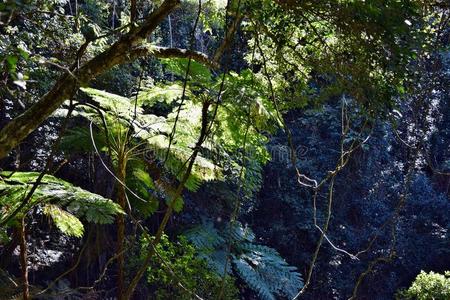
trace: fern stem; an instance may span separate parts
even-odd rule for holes
[[[125,299],[120,295],[123,295],[124,287],[124,282],[125,274],[124,270],[125,266],[124,250],[125,234],[125,216],[119,213],[116,218],[117,224],[117,245],[116,252],[118,255],[117,261],[118,269],[118,279],[117,277],[118,291],[119,299]],[[118,158],[118,162],[117,175],[121,182],[126,182],[126,171],[127,159],[124,155],[122,150]],[[119,184],[118,187],[117,202],[124,211],[126,210],[126,193],[125,189],[123,185]]]

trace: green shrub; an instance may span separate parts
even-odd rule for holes
[[[154,261],[147,270],[147,281],[154,295],[151,299],[184,299],[189,300],[194,298],[187,290],[188,289],[205,299],[216,299],[220,292],[222,284],[222,278],[212,271],[204,260],[197,257],[193,246],[182,236],[175,242],[170,241],[167,236],[163,236],[161,242],[156,246],[158,255],[156,256]],[[222,299],[237,299],[238,290],[234,284],[233,278],[227,275],[226,277]],[[149,249],[149,244],[147,240],[142,241],[142,249]],[[185,290],[179,283],[180,283],[186,288]],[[176,276],[172,275],[171,269]]]
[[[444,275],[437,273],[435,273],[432,271],[428,273],[421,271],[412,284],[407,290],[400,291],[397,295],[397,299],[406,299],[429,300],[446,300],[450,299],[450,271],[446,271]]]

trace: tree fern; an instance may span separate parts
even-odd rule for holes
[[[145,113],[142,107],[133,105],[134,100],[91,88],[83,88],[82,90],[92,98],[105,113],[106,118],[110,118],[108,124],[114,124],[121,123],[125,128],[132,126],[134,130],[134,136],[139,140],[145,142],[147,149],[147,154],[161,161],[165,160],[167,151],[169,146],[169,136],[176,118],[176,113],[169,114],[168,118]],[[192,151],[192,149],[198,136],[201,113],[201,106],[188,102],[183,107],[177,121],[177,130],[174,137],[175,142],[171,144],[169,156],[164,165],[169,172],[179,178],[183,175],[182,170]],[[208,180],[219,179],[221,175],[221,169],[209,160],[199,155],[197,158],[191,174],[185,186],[191,190],[196,190],[202,181]],[[77,109],[77,113],[97,123],[101,129],[103,127],[102,120],[100,119],[96,110],[89,107],[84,106]],[[139,96],[138,103],[152,103],[152,97],[162,97],[161,87],[159,86],[152,89],[146,89],[143,95]],[[166,100],[176,96],[180,93],[175,84],[166,87],[169,91],[170,96],[166,95]],[[172,95],[169,90],[176,90]]]
[[[159,84],[143,88],[136,97],[128,98],[91,88],[81,88],[103,113],[104,121],[100,117],[97,110],[88,106],[77,106],[75,113],[96,123],[102,132],[106,120],[107,131],[93,136],[100,147],[105,145],[103,135],[110,134],[109,140],[114,141],[115,137],[131,128],[135,143],[141,145],[138,152],[145,153],[145,160],[156,161],[172,177],[181,179],[199,134],[201,121],[201,106],[203,101],[211,101],[218,93],[220,82],[213,77],[208,69],[193,63],[189,74],[195,81],[195,85],[189,80],[185,92],[185,100],[179,108],[183,89],[180,83]],[[267,139],[263,132],[274,130],[274,111],[268,99],[261,97],[261,82],[248,71],[244,71],[241,75],[233,74],[225,76],[227,88],[221,95],[221,101],[213,126],[214,135],[205,143],[196,159],[191,173],[185,185],[188,190],[196,191],[203,181],[222,180],[226,174],[233,182],[242,166],[244,167],[245,193],[250,195],[259,188],[261,180],[261,166],[270,158],[265,147]],[[170,199],[171,190],[170,185],[155,180],[155,184],[147,185],[132,172],[126,177],[140,192],[145,199],[154,199],[149,191],[162,192]],[[176,108],[165,116],[159,116],[149,113],[147,109],[159,102],[164,102]],[[70,145],[76,139],[90,142],[90,133],[83,130],[79,132],[71,131],[63,140],[62,145]],[[166,62],[167,67],[180,76],[185,75],[186,60],[171,60]],[[252,161],[242,160],[241,153],[245,134],[248,130],[247,147],[252,153]],[[181,198],[176,201],[175,209],[180,211],[183,203]],[[157,206],[153,205],[146,210],[149,214]],[[242,89],[243,84],[251,88]],[[176,123],[176,132],[172,131]]]

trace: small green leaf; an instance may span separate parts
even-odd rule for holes
[[[184,204],[184,199],[183,201],[182,197],[179,197],[174,201],[173,206],[174,211],[178,213],[182,211]],[[168,206],[171,200],[168,199],[167,202],[167,204]]]
[[[155,187],[152,179],[149,175],[148,173],[141,169],[135,169],[133,172],[133,176],[134,176],[142,182],[149,188],[151,189],[155,189]]]
[[[6,59],[6,62],[7,60],[9,70],[15,72],[18,60],[18,57],[13,55],[8,55]]]

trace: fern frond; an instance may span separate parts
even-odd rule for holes
[[[206,222],[202,225],[200,225],[193,228],[184,233],[185,237],[190,241],[198,251],[199,257],[203,259],[207,262],[208,266],[218,274],[223,274],[228,252],[224,250],[224,246],[226,243],[225,239],[221,236],[219,232],[214,226],[212,222]],[[230,267],[226,272],[231,273]]]
[[[89,128],[81,127],[76,127],[67,130],[64,135],[61,139],[59,146],[61,150],[72,153],[83,153],[93,151],[93,147],[91,138]],[[106,143],[104,136],[100,134],[94,132],[93,137],[96,145],[99,150],[105,149]]]
[[[169,104],[178,98],[182,96],[183,87],[178,84],[172,84],[170,85],[156,85],[150,88],[143,88],[139,93],[137,100],[139,106],[145,105],[150,107],[154,105],[158,102],[163,102]]]
[[[210,70],[202,64],[195,61],[191,61],[190,64],[188,78],[188,82],[194,82],[198,84],[203,84],[207,85],[212,83],[212,75]],[[188,59],[182,58],[176,59],[170,58],[172,59],[164,59],[160,61],[166,66],[169,71],[181,78],[185,76],[188,64]]]
[[[118,126],[117,122],[132,124],[136,138],[146,142],[148,150],[155,158],[161,161],[165,160],[167,151],[169,147],[169,138],[176,119],[177,111],[173,112],[166,118],[150,114],[145,114],[142,108],[138,105],[135,112],[135,106],[131,103],[135,100],[91,88],[83,88],[82,90],[87,94],[109,115],[114,118],[109,122]],[[169,172],[179,179],[183,176],[187,161],[192,153],[192,149],[199,135],[201,114],[201,106],[190,102],[184,104],[177,119],[177,129],[173,141],[170,146],[170,152],[167,160],[164,166]],[[197,190],[201,183],[205,181],[221,179],[221,168],[216,165],[212,162],[199,154],[193,167],[191,174],[186,183],[186,188],[192,191]],[[97,122],[100,128],[104,127],[99,120],[95,110],[89,107],[81,107],[76,110],[81,115],[92,121]],[[142,97],[160,97],[163,92],[161,87],[153,87],[152,89],[148,89]],[[179,87],[174,85],[169,87],[175,90],[172,92],[167,92],[168,99],[179,95]],[[138,102],[145,100],[138,98]]]
[[[293,298],[303,285],[302,277],[295,267],[289,265],[279,254],[275,249],[262,245],[254,244],[255,237],[250,228],[244,226],[239,222],[233,222],[232,228],[226,227],[222,230],[217,230],[211,221],[204,221],[202,225],[197,226],[186,232],[185,235],[198,251],[198,255],[206,261],[211,268],[219,274],[223,274],[225,263],[228,255],[231,254],[233,270],[246,284],[258,294],[260,298],[269,300],[281,297],[286,297]],[[231,253],[228,252],[228,242],[231,241],[232,249]]]
[[[77,217],[70,213],[61,209],[61,208],[55,205],[51,204],[46,204],[43,208],[43,213],[52,218],[53,221],[60,231],[65,234],[69,236],[80,237],[83,235],[84,229],[83,225]]]
[[[203,251],[211,251],[224,244],[225,242],[224,238],[222,237],[214,226],[212,222],[207,222],[203,225],[200,225],[193,228],[184,233],[186,237],[197,249],[201,249]]]
[[[158,188],[158,184],[151,177],[147,171],[147,165],[143,161],[139,160],[130,160],[127,165],[127,170],[128,174],[126,180],[126,184],[134,193],[138,195],[141,199],[137,199],[133,194],[129,193],[128,197],[133,208],[134,208],[145,217],[149,216],[157,210],[159,206],[159,200],[156,196],[155,192]],[[145,198],[146,202],[140,200]]]
[[[249,243],[244,243],[242,248],[246,251],[244,255],[241,255],[240,260],[244,260],[251,269],[246,268],[249,272],[254,273],[263,287],[268,287],[271,292],[276,295],[282,295],[290,298],[294,297],[303,286],[302,278],[295,267],[289,265],[279,254],[276,250],[266,246]]]
[[[70,215],[79,218],[84,218],[86,221],[99,224],[108,224],[113,222],[115,214],[124,213],[120,206],[111,200],[90,192],[50,175],[45,175],[30,200],[28,205],[24,207],[20,213],[22,214],[26,212],[35,205],[49,205],[47,211],[57,224],[58,228],[63,228],[67,227],[69,223],[76,226],[80,226]],[[40,174],[36,172],[13,172],[4,171],[0,173],[0,203],[2,219],[6,219],[11,212],[18,208],[21,202]],[[76,235],[80,233],[80,229],[74,229],[70,234]],[[56,204],[58,208],[63,208],[67,212],[62,213],[56,209]]]
[[[246,255],[242,255],[242,256],[233,260],[233,263],[238,273],[243,280],[248,284],[250,288],[257,292],[261,299],[268,300],[275,300],[272,289],[267,285],[267,281],[260,274],[259,269],[255,269],[258,263],[255,259],[247,257]]]
[[[224,232],[224,234],[227,238],[227,240],[231,239],[234,243],[251,242],[254,242],[255,236],[253,232],[250,227],[246,226],[244,226],[238,221],[236,221],[231,223],[226,227],[228,227]]]

